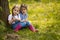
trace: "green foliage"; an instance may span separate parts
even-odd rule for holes
[[[26,0],[22,0],[21,3],[23,3],[27,4],[28,8],[28,16],[29,14],[28,18],[31,24],[32,23],[35,27],[35,28],[39,29],[39,32],[35,33],[31,32],[27,27],[27,29],[23,29],[18,32],[17,35],[18,33],[21,37],[21,40],[60,40],[60,3],[57,3],[58,0],[32,0],[32,3],[30,0],[24,1]],[[10,9],[13,5],[13,3],[11,7],[10,5]],[[20,4],[19,2],[18,4]],[[38,1],[39,1],[39,2],[38,3]],[[41,2],[40,3],[40,1],[41,1]]]
[[[13,3],[17,3],[19,1],[15,0],[9,0],[9,2]]]
[[[2,7],[0,7],[0,13],[2,11]]]
[[[23,29],[16,33],[19,35],[20,35],[21,38],[19,39],[24,40],[60,40],[60,4],[59,2],[58,4],[59,0],[26,0],[28,1],[24,0],[19,0],[17,1],[16,2],[18,2],[19,6],[21,2],[22,3],[23,3],[27,4],[28,8],[28,16],[29,14],[28,18],[30,22],[31,23],[35,26],[34,27],[38,29],[40,31],[36,33],[31,32],[28,28]],[[14,3],[12,2],[11,4],[11,1],[9,5],[10,7],[10,12],[12,8],[14,4],[15,3],[16,4],[14,1]],[[4,27],[5,29],[3,21],[0,25],[1,25],[1,30],[5,30]],[[7,32],[9,33],[13,33],[13,31],[9,28],[7,28]]]
[[[5,29],[5,23],[4,22],[0,20],[0,31],[6,30]]]
[[[6,31],[5,24],[1,19],[0,21],[0,40],[3,40],[3,38],[5,31],[4,33],[5,29]]]

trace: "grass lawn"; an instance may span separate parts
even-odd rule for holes
[[[20,35],[20,39],[23,40],[60,40],[60,3],[51,2],[49,3],[36,3],[32,4],[34,3],[30,4],[26,4],[28,5],[28,16],[29,14],[28,18],[29,20],[34,26],[36,28],[40,31],[39,32],[35,32],[35,33],[30,31],[28,28],[23,29],[16,33],[16,34]],[[14,33],[12,30],[8,29],[7,28],[7,32],[10,33]],[[11,3],[9,6],[10,6],[10,11],[11,13],[11,9],[13,5],[13,3],[11,7]],[[1,30],[0,34],[2,35],[6,32],[2,32]],[[0,40],[3,40],[3,35],[1,38],[0,36]],[[1,24],[1,26],[2,26],[2,25]]]

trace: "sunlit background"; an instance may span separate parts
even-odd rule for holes
[[[17,4],[20,5],[23,3],[27,5],[28,7],[28,11],[27,9],[28,14],[28,18],[30,23],[32,23],[35,27],[36,28],[40,31],[38,33],[34,33],[29,30],[28,28],[26,29],[21,30],[16,34],[19,34],[21,36],[21,40],[60,40],[60,0],[9,0],[9,4],[10,14],[12,10],[11,10],[13,6]]]

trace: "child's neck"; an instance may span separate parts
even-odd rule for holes
[[[25,13],[22,14],[25,15]]]
[[[24,15],[27,13],[22,13]]]
[[[17,14],[14,14],[15,17]]]

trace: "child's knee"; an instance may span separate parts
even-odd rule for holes
[[[25,23],[28,25],[30,25],[30,23],[28,22]]]
[[[24,23],[20,23],[21,26],[24,27],[27,25],[23,22]]]

